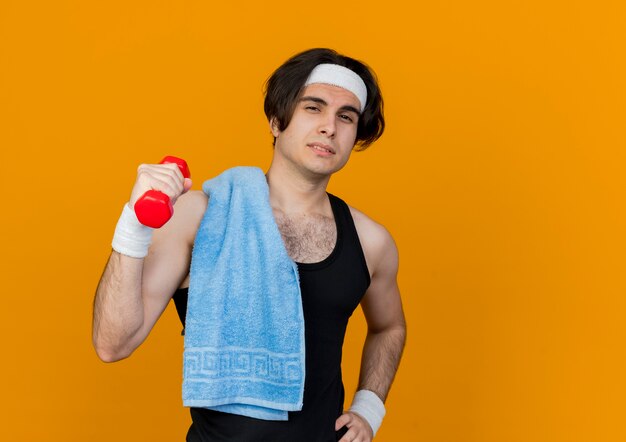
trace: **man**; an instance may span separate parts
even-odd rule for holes
[[[306,372],[302,410],[289,413],[288,421],[271,421],[191,407],[192,423],[186,440],[263,441],[370,441],[381,423],[386,399],[404,347],[406,328],[397,281],[398,255],[393,239],[384,227],[325,191],[331,176],[346,164],[353,150],[362,150],[379,138],[383,131],[382,99],[375,77],[364,64],[327,49],[313,49],[294,56],[277,69],[267,83],[265,110],[274,139],[273,159],[266,176],[269,189],[269,203],[289,257],[297,263],[302,293],[306,342]],[[192,181],[183,177],[176,164],[149,165],[141,164],[130,199],[116,228],[112,252],[99,284],[94,301],[93,341],[98,356],[108,363],[128,357],[145,339],[173,295],[184,323],[184,307],[194,240],[211,199],[203,191],[189,191]],[[359,302],[367,320],[368,332],[363,351],[358,392],[350,409],[343,413],[344,392],[341,377],[341,348],[348,319]],[[149,189],[159,189],[177,203],[172,220],[160,229],[153,230],[138,223],[131,208],[140,196]]]

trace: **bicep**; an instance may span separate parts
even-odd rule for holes
[[[178,199],[173,216],[162,228],[154,230],[153,239],[148,254],[144,260],[142,279],[142,298],[144,306],[144,318],[142,326],[136,337],[136,346],[143,342],[167,306],[173,294],[188,274],[190,265],[193,240],[205,208],[198,196],[189,196],[185,194]]]
[[[188,273],[191,259],[191,247],[185,241],[172,237],[154,241],[144,263],[144,269],[142,279],[142,297],[144,304],[144,326],[150,330],[166,308],[172,296]]]
[[[398,326],[404,327],[405,321],[397,279],[398,265],[398,253],[396,245],[390,235],[385,230],[385,236],[380,247],[377,252],[376,266],[373,270],[370,285],[361,302],[362,308],[370,331],[374,333]]]

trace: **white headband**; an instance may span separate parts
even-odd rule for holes
[[[304,86],[307,86],[314,83],[321,83],[341,87],[353,93],[360,100],[360,111],[363,112],[367,98],[367,89],[364,82],[360,76],[348,68],[334,64],[318,64],[311,72]]]

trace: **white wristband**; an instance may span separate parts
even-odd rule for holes
[[[152,240],[153,228],[145,226],[139,222],[135,213],[128,203],[125,205],[116,227],[112,243],[112,248],[119,253],[135,258],[143,258],[148,254],[148,250]]]
[[[373,431],[374,436],[380,427],[384,416],[386,412],[384,404],[380,398],[374,392],[367,390],[359,390],[356,393],[349,411],[359,414],[362,417],[368,422]]]

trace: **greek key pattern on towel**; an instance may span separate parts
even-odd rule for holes
[[[188,349],[184,355],[185,378],[191,381],[202,381],[213,382],[217,380],[237,379],[241,380],[260,381],[281,385],[297,385],[303,377],[303,366],[298,355],[289,355],[270,353],[266,351],[253,351],[235,348],[217,350],[209,349]]]

